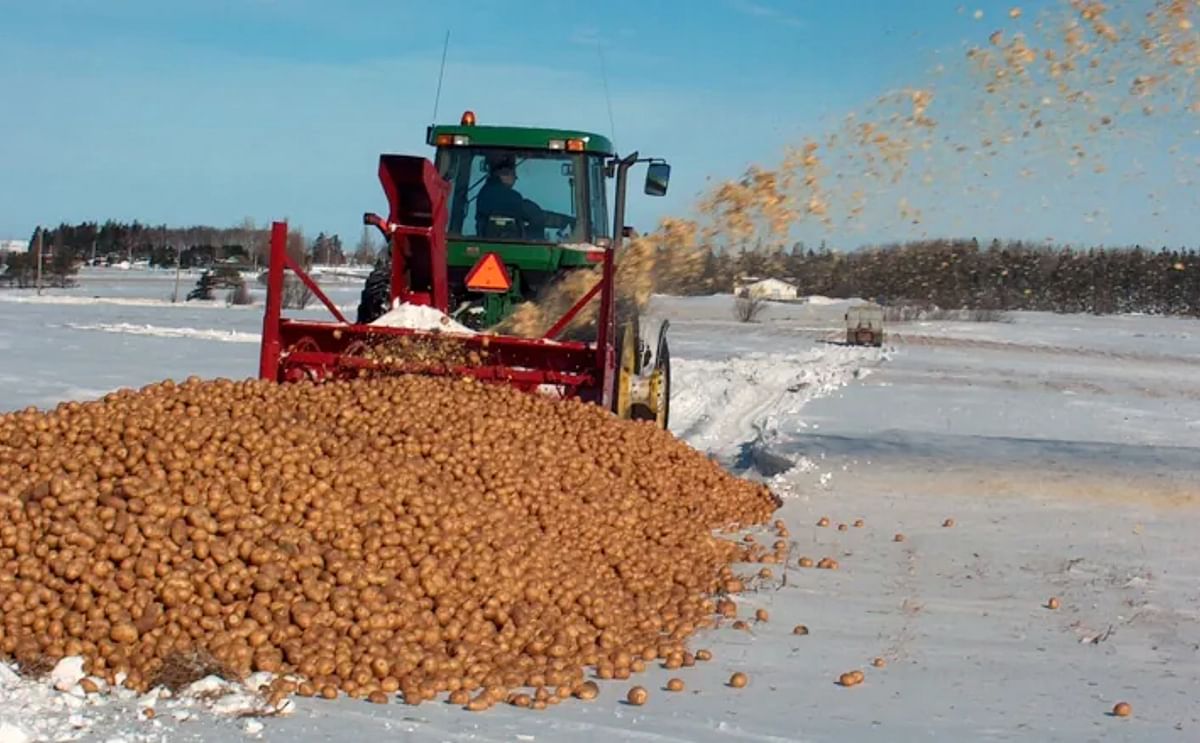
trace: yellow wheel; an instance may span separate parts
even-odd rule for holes
[[[616,373],[616,388],[614,398],[614,411],[619,418],[628,419],[632,418],[633,396],[633,386],[637,373],[637,335],[636,328],[632,322],[627,322],[621,329],[618,350],[618,363]]]

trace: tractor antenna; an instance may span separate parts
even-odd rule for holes
[[[600,59],[603,87],[605,95],[610,126],[610,136],[612,140],[614,148],[616,147],[615,126],[615,121],[610,93],[603,45],[598,43],[597,47]]]
[[[444,41],[443,49],[434,106],[433,110],[432,123],[436,125],[444,74],[450,34],[450,30],[447,29]]]

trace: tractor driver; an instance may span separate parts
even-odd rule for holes
[[[489,157],[489,176],[477,195],[476,204],[476,234],[485,238],[520,238],[544,240],[546,227],[567,227],[571,218],[551,212],[544,211],[533,201],[525,198],[514,188],[517,179],[515,157],[509,153]]]

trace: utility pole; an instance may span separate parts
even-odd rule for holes
[[[43,232],[40,226],[36,230],[35,242],[36,258],[36,282],[37,296],[42,294],[43,241]]]

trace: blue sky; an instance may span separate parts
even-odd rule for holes
[[[449,28],[452,40],[438,119],[453,122],[468,107],[484,122],[572,127],[609,132],[608,112],[601,86],[600,44],[605,50],[618,148],[668,158],[673,166],[672,192],[667,198],[631,197],[628,220],[645,231],[664,214],[685,214],[708,178],[733,178],[750,162],[776,163],[784,146],[827,131],[831,123],[888,89],[921,82],[935,63],[959,66],[964,39],[979,44],[1012,3],[944,1],[878,0],[756,0],[557,2],[545,0],[463,0],[455,4],[401,1],[331,3],[310,0],[0,0],[0,237],[26,238],[37,223],[113,218],[182,224],[232,224],[244,219],[287,218],[308,233],[337,232],[351,245],[357,238],[362,211],[385,209],[374,171],[379,152],[428,152],[422,137],[431,117],[443,36]],[[1011,196],[1022,217],[992,202],[985,210],[970,189],[948,186],[917,230],[885,208],[856,234],[813,228],[804,237],[850,247],[861,241],[928,233],[1102,241],[1177,242],[1195,205],[1194,188],[1170,202],[1176,221],[1148,222],[1138,210],[1102,223],[1078,219],[1089,199],[1100,199],[1107,210],[1137,202],[1116,181],[1077,188],[1030,213],[1028,186]],[[975,7],[985,11],[984,22],[971,18]],[[1046,3],[1024,3],[1027,13]]]

